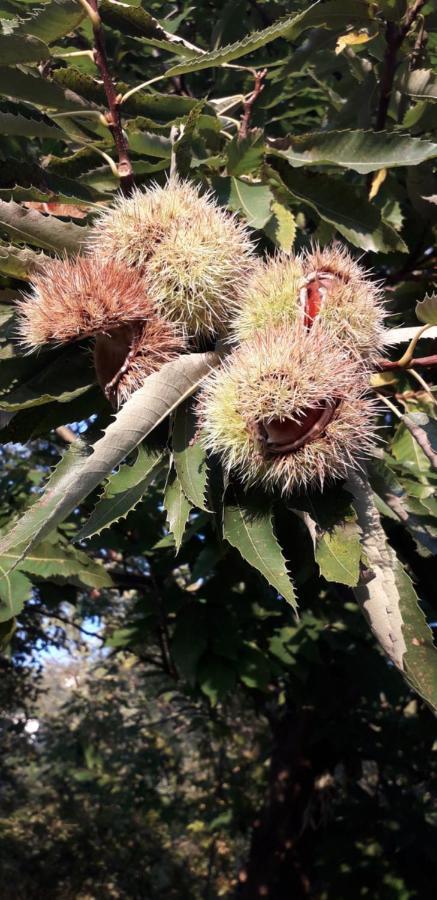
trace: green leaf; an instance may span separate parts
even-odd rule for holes
[[[292,200],[299,200],[317,212],[322,219],[335,227],[339,233],[357,247],[374,252],[390,252],[396,250],[407,252],[408,248],[396,232],[390,226],[382,224],[380,210],[368,202],[367,198],[358,192],[350,185],[340,187],[340,181],[324,175],[314,174],[306,176],[295,171],[277,159],[275,168],[268,166],[263,167],[263,178],[270,184],[288,192]]]
[[[362,533],[362,545],[368,568],[365,580],[354,592],[361,609],[368,620],[372,631],[384,651],[404,676],[408,682],[433,709],[437,711],[437,651],[433,644],[431,632],[427,625],[411,581],[386,538],[369,484],[356,476],[350,482],[350,488],[354,496],[354,503]]]
[[[316,26],[335,27],[339,24],[353,24],[358,21],[369,21],[369,6],[365,3],[351,1],[346,8],[342,4],[340,9],[337,0],[332,0],[326,4],[314,3],[305,10],[295,15],[282,17],[270,26],[260,31],[247,35],[244,39],[227,46],[214,50],[188,62],[175,65],[166,72],[168,76],[179,75],[225,64],[253,52],[280,37],[290,40],[295,40],[303,30]]]
[[[8,572],[3,565],[0,564],[0,622],[5,622],[17,615],[22,609],[26,601],[31,598],[32,586],[31,582],[22,572]]]
[[[51,125],[41,118],[29,117],[17,114],[0,111],[0,134],[8,136],[18,136],[47,138],[56,140],[63,137],[62,131],[55,125]]]
[[[257,646],[244,642],[238,657],[236,665],[238,674],[241,680],[247,687],[263,691],[268,690],[269,683],[271,676],[271,670],[267,656]]]
[[[328,581],[332,581],[354,587],[358,584],[360,573],[360,566],[361,550],[358,531],[355,522],[355,517],[351,516],[343,522],[336,525],[333,529],[317,536],[315,558],[320,570],[320,574]]]
[[[93,200],[95,195],[88,189],[75,180],[53,175],[49,170],[27,161],[10,158],[2,161],[0,169],[0,197],[5,199],[41,201],[53,202],[58,201],[77,204],[81,202],[88,204]]]
[[[259,183],[253,184],[234,177],[229,178],[212,178],[212,184],[220,203],[237,212],[242,212],[251,226],[256,229],[263,229],[271,216],[271,203],[275,200],[268,186]]]
[[[32,273],[38,269],[46,258],[44,252],[38,253],[28,248],[22,249],[0,241],[0,271],[2,274],[26,281]]]
[[[346,130],[318,132],[281,138],[270,142],[268,152],[276,154],[287,161],[292,167],[328,165],[351,169],[361,174],[366,174],[384,168],[418,165],[426,160],[437,156],[437,144],[394,132],[379,132]]]
[[[13,239],[29,243],[50,251],[57,252],[62,251],[77,252],[81,249],[89,234],[89,229],[85,226],[80,226],[71,222],[64,222],[55,216],[43,214],[33,209],[27,209],[13,201],[7,202],[0,200],[0,228],[8,232]]]
[[[128,513],[134,509],[143,498],[148,488],[156,476],[159,462],[162,457],[162,451],[142,445],[138,449],[137,457],[133,465],[123,464],[117,472],[109,476],[102,495],[91,515],[77,536],[76,541],[83,540],[101,532],[119,520],[127,517]]]
[[[10,570],[16,566],[19,570],[42,579],[48,579],[61,583],[68,581],[82,587],[100,588],[113,586],[112,578],[101,563],[92,559],[76,548],[63,544],[45,541],[20,563],[20,553],[4,555],[1,559],[1,565]]]
[[[79,396],[87,391],[95,381],[94,373],[91,360],[88,355],[79,352],[77,347],[69,347],[64,353],[53,360],[49,361],[45,367],[33,377],[1,396],[1,409],[12,412],[46,404],[54,399],[63,404]]]
[[[424,324],[437,325],[437,293],[434,292],[430,295],[427,294],[423,300],[418,302],[415,310],[418,320]]]
[[[176,94],[150,93],[139,91],[122,104],[122,111],[124,115],[150,117],[153,121],[167,123],[178,117],[188,115],[198,101],[190,97],[180,96]],[[71,66],[65,69],[58,69],[53,72],[53,78],[55,82],[72,90],[89,100],[106,108],[106,96],[103,88],[97,80]],[[117,81],[115,86],[117,93],[124,94],[133,86],[125,82]],[[212,107],[205,107],[211,115],[215,113]]]
[[[166,31],[158,21],[140,6],[133,6],[111,0],[101,0],[100,7],[100,13],[104,23],[126,35],[140,39],[145,43],[163,50],[189,58],[198,56],[200,49],[194,46],[184,39]]]
[[[198,662],[208,646],[208,627],[205,606],[195,601],[188,606],[184,606],[177,620],[171,643],[171,654],[178,670],[190,683],[194,683]]]
[[[166,364],[157,372],[149,376],[142,387],[133,394],[119,412],[102,437],[91,448],[76,440],[64,456],[47,485],[45,493],[26,513],[0,544],[0,553],[8,553],[12,548],[23,547],[23,556],[36,545],[73,511],[80,502],[85,497],[117,466],[125,459],[157,425],[185,399],[192,394],[213,366],[220,362],[219,354],[210,352],[186,355]]]
[[[207,460],[205,452],[196,436],[196,421],[190,400],[178,406],[175,416],[173,428],[173,452],[175,469],[184,493],[192,505],[207,512],[206,497],[208,478]]]
[[[264,232],[275,245],[283,252],[290,253],[293,246],[296,234],[296,221],[292,212],[284,205],[275,199],[270,206],[272,214],[263,229]]]
[[[177,474],[174,471],[170,476],[164,495],[164,505],[167,513],[169,529],[174,537],[176,548],[176,554],[179,551],[192,507],[183,490]]]
[[[46,110],[59,110],[63,111],[78,110],[82,107],[89,109],[89,105],[80,97],[64,89],[56,83],[41,76],[36,69],[30,69],[26,71],[16,68],[0,68],[0,94],[29,102]]]
[[[170,138],[157,134],[138,131],[129,131],[129,146],[132,151],[139,154],[144,154],[155,157],[169,159],[171,158],[172,148],[172,143]]]
[[[202,691],[208,698],[213,707],[222,699],[233,689],[236,682],[236,672],[230,661],[221,657],[209,655],[203,659],[198,668],[197,677]]]
[[[0,623],[0,649],[3,650],[9,646],[14,635],[16,630],[16,621],[14,617],[6,622]]]
[[[227,161],[227,170],[229,175],[236,176],[255,172],[259,167],[263,161],[265,149],[265,141],[263,129],[252,129],[246,137],[241,139],[236,135],[227,145],[226,151]]]
[[[29,34],[25,35],[19,35],[15,34],[3,35],[0,34],[0,59],[3,66],[13,65],[13,64],[29,62],[38,62],[48,59],[50,55],[49,49],[44,42]]]
[[[28,35],[32,35],[49,44],[69,33],[76,28],[84,18],[86,14],[82,6],[75,0],[52,0],[42,8],[34,12],[29,18],[23,19],[13,33],[14,37],[20,35],[22,39]]]
[[[239,496],[233,489],[228,489],[225,495],[223,514],[223,534],[227,541],[238,550],[241,555],[248,563],[259,571],[266,579],[296,611],[297,605],[295,593],[279,543],[274,533],[272,508],[258,504],[256,500],[246,495]]]

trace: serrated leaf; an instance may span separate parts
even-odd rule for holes
[[[261,164],[264,156],[265,148],[265,141],[263,129],[252,129],[247,136],[241,139],[238,134],[228,143],[226,148],[227,166],[228,174],[234,176],[240,176],[244,174],[255,172]]]
[[[29,248],[20,248],[0,241],[0,271],[2,274],[26,281],[33,272],[37,271],[47,257],[43,252],[37,253]]]
[[[328,581],[332,581],[354,587],[358,584],[360,573],[360,566],[361,550],[359,537],[354,521],[345,521],[336,525],[333,529],[322,534],[317,540],[315,558],[320,570],[320,574]]]
[[[40,201],[72,203],[77,204],[83,201],[88,204],[93,201],[94,195],[91,191],[76,180],[54,175],[48,170],[28,161],[9,158],[2,161],[0,169],[0,197],[6,200],[11,199],[29,201]]]
[[[179,551],[192,507],[183,490],[177,474],[173,472],[168,481],[164,496],[164,506],[167,513],[169,529],[175,539],[176,553]]]
[[[25,35],[19,35],[15,34],[3,35],[0,34],[0,59],[3,66],[29,62],[37,62],[45,60],[49,58],[50,54],[48,47],[43,41],[29,34]]]
[[[80,226],[70,222],[64,222],[54,216],[43,214],[33,209],[28,209],[12,201],[6,202],[0,199],[0,227],[11,235],[12,239],[23,241],[54,252],[64,251],[77,252],[81,249],[89,234],[89,229],[85,226]]]
[[[238,550],[241,555],[248,563],[259,571],[264,577],[284,598],[296,611],[297,603],[295,593],[280,546],[274,532],[272,508],[257,504],[256,500],[251,500],[248,495],[239,496],[233,489],[228,489],[225,495],[223,510],[223,534],[227,541]]]
[[[357,130],[329,131],[292,136],[271,141],[269,145],[269,152],[276,154],[287,161],[292,167],[328,165],[351,169],[361,174],[366,174],[384,168],[390,168],[402,166],[415,166],[437,155],[437,144],[427,141],[393,132],[376,132]]]
[[[212,367],[220,363],[220,354],[211,352],[186,355],[166,364],[158,371],[147,378],[142,388],[136,391],[121,409],[104,434],[91,448],[76,440],[65,455],[49,482],[43,495],[26,513],[0,544],[0,553],[6,553],[16,547],[23,547],[23,556],[36,545],[73,511],[78,504],[117,466],[140,444],[142,440],[184,400],[193,393]]]
[[[26,72],[18,68],[0,68],[0,94],[20,100],[26,101],[43,108],[63,111],[78,110],[82,107],[89,109],[89,104],[76,94],[69,90],[65,90],[56,83],[41,76],[36,69],[30,68]]]
[[[158,21],[140,6],[129,5],[113,0],[101,0],[99,11],[104,23],[124,34],[137,38],[150,45],[187,58],[196,57],[202,51],[175,34],[167,32]]]
[[[62,355],[52,360],[48,360],[46,366],[30,379],[19,384],[7,393],[1,395],[0,404],[3,410],[14,412],[36,406],[41,406],[53,400],[63,403],[67,402],[83,394],[91,387],[95,379],[90,357],[81,352],[75,347],[69,347]]]
[[[295,40],[303,30],[317,26],[335,27],[339,23],[343,25],[369,21],[370,11],[368,4],[359,1],[350,0],[347,9],[338,7],[338,0],[332,0],[324,4],[314,3],[302,12],[281,18],[270,26],[260,31],[254,32],[243,39],[230,45],[218,49],[185,63],[178,64],[167,71],[166,76],[179,75],[225,64],[253,52],[280,37],[290,40]]]
[[[188,115],[198,101],[193,98],[175,94],[153,93],[139,91],[122,103],[122,111],[124,115],[150,117],[153,121],[167,123],[177,117]],[[59,69],[53,72],[53,79],[57,83],[71,89],[85,98],[104,107],[106,106],[106,96],[103,88],[97,80],[71,66],[65,69]],[[127,82],[117,81],[115,85],[117,93],[122,94],[126,93],[131,87]],[[213,114],[213,109],[207,105],[206,110]]]
[[[62,131],[54,124],[51,125],[43,119],[38,119],[34,117],[28,117],[21,115],[0,111],[0,134],[8,136],[18,136],[47,138],[56,140],[63,137]]]
[[[156,476],[159,462],[162,457],[162,452],[156,449],[139,446],[137,458],[132,465],[124,464],[115,474],[110,475],[103,492],[91,515],[76,537],[77,541],[83,540],[100,533],[106,528],[128,515],[138,504],[143,498],[148,488]]]
[[[401,672],[409,683],[433,709],[437,711],[437,652],[432,640],[432,634],[426,622],[411,581],[387,540],[368,482],[355,476],[350,482],[350,488],[354,496],[354,503],[362,533],[362,545],[369,571],[365,583],[358,586],[354,592],[358,602],[368,620],[373,633],[384,651]]]
[[[271,209],[272,215],[262,230],[278,248],[285,253],[289,253],[293,246],[296,234],[296,221],[294,215],[288,208],[275,199],[271,204]]]
[[[9,572],[0,564],[0,622],[5,622],[17,615],[22,609],[26,601],[31,598],[32,586],[31,581],[21,572]]]
[[[427,294],[423,300],[418,302],[415,309],[416,315],[421,323],[437,326],[437,293],[434,292],[430,295]]]
[[[32,35],[49,44],[69,33],[83,20],[86,14],[82,6],[75,0],[52,0],[42,8],[32,12],[30,17],[22,20],[14,29],[13,36],[20,36],[23,40],[27,35]]]
[[[113,586],[112,578],[101,563],[90,558],[83,552],[73,547],[45,541],[21,562],[19,553],[8,554],[0,558],[0,565],[10,570],[17,566],[19,570],[42,579],[48,579],[61,582],[69,581],[83,587],[100,588]]]
[[[272,185],[288,193],[292,200],[299,200],[314,210],[322,219],[335,227],[339,233],[357,247],[374,252],[390,252],[396,250],[406,253],[408,249],[400,236],[388,225],[382,223],[380,211],[349,184],[346,189],[340,189],[340,182],[328,176],[319,174],[303,175],[277,159],[275,166],[263,166],[263,179]]]
[[[206,453],[196,438],[196,420],[192,410],[192,406],[189,400],[177,408],[173,428],[173,452],[175,469],[184,492],[187,498],[194,506],[207,512],[206,497],[208,473]]]

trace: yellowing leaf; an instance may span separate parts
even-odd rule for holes
[[[369,194],[369,201],[373,199],[377,196],[379,189],[386,178],[387,174],[387,168],[382,168],[375,173],[372,178]]]
[[[355,46],[364,44],[374,39],[377,33],[371,34],[365,29],[356,30],[350,31],[340,36],[337,40],[335,51],[335,55],[339,55],[347,46]]]

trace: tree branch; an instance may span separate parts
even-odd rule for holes
[[[134,188],[134,183],[132,165],[130,160],[127,140],[123,131],[120,110],[120,98],[117,94],[109,70],[102,24],[98,8],[98,0],[78,0],[86,11],[91,21],[93,30],[95,48],[93,53],[93,57],[100,74],[110,110],[104,116],[113,137],[118,156],[117,170],[120,180],[120,188],[124,195],[129,196]]]
[[[397,54],[404,40],[422,8],[425,4],[425,0],[416,0],[407,10],[399,25],[393,21],[388,21],[386,27],[386,47],[384,58],[380,89],[380,97],[375,127],[376,132],[384,129],[391,97],[397,61]]]
[[[242,140],[247,137],[248,133],[253,106],[257,98],[264,88],[263,81],[267,73],[267,69],[263,69],[255,73],[255,80],[254,89],[245,100],[243,106],[243,112],[239,129],[238,140]]]
[[[437,354],[421,358],[412,358],[407,365],[402,364],[400,359],[394,361],[382,359],[376,361],[376,369],[377,371],[401,368],[408,369],[423,366],[428,366],[430,367],[437,366]]]

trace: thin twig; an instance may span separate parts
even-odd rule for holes
[[[263,80],[267,74],[268,69],[263,69],[255,73],[255,80],[254,89],[245,100],[243,106],[243,113],[242,115],[238,138],[240,141],[247,137],[249,129],[252,110],[254,104],[257,98],[264,88]]]
[[[118,156],[117,172],[120,179],[120,190],[127,196],[131,194],[134,187],[134,183],[132,165],[130,160],[127,139],[123,131],[120,112],[120,97],[117,93],[109,70],[102,24],[98,8],[98,0],[80,0],[81,5],[83,6],[91,20],[95,45],[93,54],[94,60],[101,76],[109,108],[105,118],[113,137]]]
[[[397,63],[397,54],[401,46],[417,17],[420,11],[425,4],[426,0],[416,0],[407,10],[399,25],[393,21],[388,21],[386,27],[386,48],[384,56],[383,67],[380,88],[380,97],[375,126],[375,131],[380,131],[384,129],[393,88],[393,84]]]
[[[408,369],[422,366],[426,366],[430,367],[437,366],[437,354],[426,357],[411,359],[407,365],[402,364],[400,360],[391,361],[383,359],[377,360],[375,368],[379,371],[384,370],[390,370],[400,368]]]

